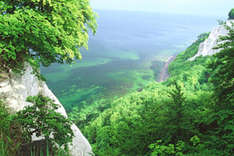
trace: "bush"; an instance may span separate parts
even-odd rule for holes
[[[234,7],[229,13],[229,19],[234,19]]]
[[[3,156],[16,155],[17,152],[24,139],[23,140],[21,128],[20,124],[13,118],[16,118],[14,114],[10,114],[5,106],[3,101],[0,100],[0,155]]]
[[[18,112],[17,114],[17,118],[16,120],[22,125],[24,134],[27,138],[27,142],[31,142],[31,136],[34,134],[39,137],[40,136],[44,136],[47,143],[48,142],[55,146],[54,147],[57,145],[61,146],[65,146],[65,150],[68,146],[68,143],[72,142],[72,139],[74,135],[71,126],[72,123],[61,114],[55,111],[58,109],[58,105],[53,103],[53,102],[50,98],[42,96],[42,95],[32,97],[28,97],[27,101],[33,103],[33,105],[27,107],[23,110]]]
[[[26,155],[30,155],[30,153],[35,153],[32,155],[38,155],[38,153],[45,153],[47,155],[52,153],[56,155],[67,155],[68,147],[68,143],[72,142],[72,139],[74,135],[71,126],[72,123],[62,115],[56,112],[58,105],[54,104],[52,100],[47,97],[40,95],[32,97],[28,97],[28,102],[34,103],[32,104],[34,105],[26,107],[24,110],[18,112],[15,114],[10,114],[2,101],[0,101],[0,155],[3,156]],[[32,142],[32,134],[36,134],[36,136],[44,136],[44,140],[37,142]]]

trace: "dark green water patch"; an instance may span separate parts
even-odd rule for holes
[[[76,64],[71,65],[61,65],[55,64],[46,69],[42,67],[42,73],[47,79],[47,83],[49,87],[59,99],[65,107],[67,111],[71,110],[73,106],[84,106],[93,105],[95,101],[103,99],[109,99],[126,94],[132,91],[138,90],[153,81],[157,80],[157,77],[160,72],[163,63],[161,61],[165,61],[168,57],[185,49],[199,34],[210,30],[214,22],[216,26],[216,19],[175,15],[167,15],[152,13],[119,12],[107,11],[98,11],[99,16],[98,23],[99,26],[95,37],[90,36],[88,51],[82,51],[83,59]]]
[[[84,102],[86,104],[90,104],[94,101],[98,99],[107,98],[111,98],[114,96],[120,96],[144,86],[148,83],[154,80],[154,76],[152,70],[147,66],[143,65],[144,61],[142,59],[136,60],[124,59],[117,59],[117,58],[110,61],[105,64],[101,64],[94,66],[85,66],[71,67],[67,66],[65,69],[64,65],[55,64],[50,67],[46,70],[42,69],[42,73],[44,74],[47,79],[47,83],[55,94],[63,104],[68,112],[75,106],[82,106]],[[70,67],[72,69],[66,69]]]

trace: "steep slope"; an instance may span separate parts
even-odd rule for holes
[[[61,113],[63,116],[67,117],[66,111],[65,110],[59,101],[56,97],[47,86],[45,82],[40,80],[34,75],[32,73],[32,68],[29,66],[27,66],[25,71],[23,75],[15,74],[0,74],[3,75],[0,81],[0,98],[5,100],[4,101],[8,104],[8,106],[12,112],[16,112],[21,110],[25,107],[32,104],[30,103],[25,101],[28,96],[35,96],[39,94],[39,93],[52,99],[57,104],[60,106],[57,110],[57,112]],[[92,152],[90,144],[80,131],[74,123],[71,127],[73,131],[75,136],[74,136],[72,144],[69,148],[72,156],[87,156],[91,154]],[[33,136],[33,141],[42,139],[40,138]]]
[[[217,46],[218,42],[220,36],[224,36],[227,35],[227,30],[226,30],[224,25],[220,25],[216,27],[211,31],[211,32],[209,36],[204,42],[200,44],[199,49],[196,55],[189,59],[191,61],[195,60],[197,57],[202,56],[210,56],[218,52],[220,50],[212,49]],[[234,20],[229,20],[225,23],[229,26],[231,26],[232,21],[234,24]]]
[[[220,134],[223,135],[223,125],[218,126],[212,115],[216,115],[216,109],[213,104],[215,103],[213,85],[211,81],[213,71],[210,71],[209,64],[216,56],[209,56],[217,53],[212,49],[217,45],[218,37],[226,34],[225,26],[219,26],[213,30],[210,34],[206,33],[200,35],[196,41],[184,51],[178,55],[175,59],[169,66],[169,71],[170,77],[165,81],[161,83],[154,82],[141,90],[140,92],[134,92],[121,98],[115,100],[111,102],[111,107],[102,112],[96,119],[86,124],[84,128],[84,133],[92,144],[93,150],[97,155],[104,156],[108,155],[117,156],[121,155],[125,156],[146,155],[179,155],[183,154],[188,156],[195,155],[230,155],[230,149],[234,146],[230,143],[232,138],[229,132],[225,132],[229,137],[222,139],[216,133],[218,127],[221,131]],[[179,151],[176,150],[179,144],[184,146],[178,147]],[[193,57],[192,61],[188,60]],[[230,119],[230,123],[234,122]],[[228,21],[229,25],[232,22]],[[155,153],[152,153],[152,148]]]

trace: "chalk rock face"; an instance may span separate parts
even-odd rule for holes
[[[213,55],[218,52],[220,51],[217,49],[212,49],[218,45],[218,41],[220,36],[226,36],[228,32],[223,25],[221,25],[216,27],[211,31],[211,32],[208,38],[209,39],[207,39],[202,43],[201,43],[198,51],[196,55],[189,59],[191,61],[195,60],[197,57],[202,56],[209,56]],[[231,23],[234,23],[234,20],[228,20],[226,24],[229,26],[231,26]]]
[[[29,96],[37,96],[39,93],[52,99],[57,104],[60,106],[56,111],[67,117],[67,116],[66,112],[64,108],[56,97],[47,86],[45,82],[38,80],[38,78],[32,74],[32,68],[28,65],[26,65],[26,69],[23,75],[17,74],[9,74],[7,78],[7,75],[0,79],[0,98],[5,100],[4,101],[12,112],[16,112],[21,110],[26,106],[32,105],[32,103],[26,102],[26,98]],[[89,156],[92,152],[90,144],[80,131],[74,123],[71,127],[75,135],[73,139],[72,145],[70,145],[70,152],[72,156]],[[39,137],[32,136],[33,140],[39,140],[43,137]]]

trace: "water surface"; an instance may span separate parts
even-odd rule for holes
[[[69,112],[73,106],[83,106],[92,104],[94,101],[107,98],[112,98],[116,96],[121,96],[145,86],[156,79],[165,60],[170,56],[182,51],[195,40],[199,34],[210,31],[212,27],[216,25],[216,19],[212,17],[202,17],[179,15],[172,15],[153,13],[114,11],[97,11],[99,15],[98,22],[99,27],[96,35],[90,37],[89,46],[89,51],[82,50],[83,58],[82,60],[73,65],[64,65],[54,64],[47,68],[42,68],[41,71],[47,79],[47,83],[49,87],[55,94]]]

